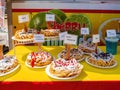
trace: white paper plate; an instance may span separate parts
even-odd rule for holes
[[[60,37],[58,36],[45,36],[46,39],[54,39],[55,37],[55,39]]]
[[[117,61],[115,61],[115,64],[111,66],[107,66],[103,67],[105,66],[100,66],[93,64],[88,61],[88,56],[85,60],[87,64],[88,64],[95,67],[100,68],[115,68],[113,67],[117,66]]]
[[[16,39],[13,35],[12,39],[18,41],[24,41],[22,42],[28,41],[32,41],[33,39],[34,38],[30,39]]]
[[[44,66],[35,66],[33,67],[27,63],[27,60],[25,61],[25,64],[27,67],[29,67],[29,68],[45,68],[47,65]],[[48,53],[50,56],[53,56],[50,53]],[[51,61],[52,62],[53,60],[55,60],[55,57],[53,57],[53,60]],[[49,65],[49,64],[48,65]]]
[[[98,53],[101,53],[102,52],[100,48],[97,48]],[[91,55],[91,53],[90,53],[82,52],[87,55]]]
[[[79,60],[76,60],[80,62],[84,60],[86,58],[84,57]],[[58,56],[58,58],[62,58],[60,56],[61,53],[59,53]]]
[[[49,77],[60,80],[66,80],[73,79],[79,76],[80,74],[80,73],[74,76],[70,77],[66,77],[64,78],[58,77],[50,73],[49,68],[50,70],[50,66],[49,64],[46,68],[46,73]],[[83,68],[83,65],[81,65],[81,72]]]
[[[40,68],[44,68],[48,65],[42,66],[35,66],[33,67],[26,62],[28,61],[25,61],[25,65],[30,68],[37,68],[35,69]]]
[[[0,76],[4,76],[9,74],[17,70],[20,66],[20,64],[18,64],[14,69],[10,70],[10,71],[3,74],[0,74]]]

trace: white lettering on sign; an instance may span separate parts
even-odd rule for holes
[[[116,37],[116,30],[107,30],[107,37]]]
[[[46,14],[46,21],[55,21],[55,15],[53,14]]]
[[[89,28],[81,28],[81,34],[84,35],[89,34]]]
[[[44,35],[42,34],[34,34],[34,42],[39,43],[43,43],[44,41]]]
[[[19,15],[18,18],[19,23],[24,23],[29,21],[29,15]]]
[[[64,44],[71,44],[76,45],[77,43],[77,37],[79,36],[75,35],[67,34],[66,36],[65,34]]]
[[[4,34],[0,33],[0,45],[5,45],[7,42],[7,38],[5,37],[8,37]]]
[[[97,43],[100,42],[100,38],[99,34],[95,34],[97,35],[93,35],[93,43]]]
[[[59,40],[64,40],[65,38],[65,34],[66,36],[67,32],[63,32],[59,33]]]

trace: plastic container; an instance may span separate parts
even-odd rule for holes
[[[106,52],[109,53],[113,54],[113,55],[117,54],[117,50],[118,42],[119,39],[117,37],[111,38],[113,37],[107,37],[105,38],[106,42]]]

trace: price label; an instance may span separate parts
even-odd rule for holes
[[[26,32],[30,33],[34,33],[34,30],[30,29]]]
[[[84,35],[89,34],[89,28],[81,28],[81,34]]]
[[[95,34],[97,35],[93,35],[93,43],[97,43],[100,42],[100,38],[99,34]]]
[[[77,37],[79,36],[68,34],[66,36],[65,34],[64,44],[71,44],[76,45],[77,43]]]
[[[43,43],[44,41],[44,35],[42,34],[34,34],[34,42],[39,43]]]
[[[7,42],[7,37],[6,39],[7,35],[0,33],[0,45],[5,45]]]
[[[59,33],[59,40],[64,40],[65,38],[65,34],[66,36],[67,32],[63,32]]]
[[[17,17],[19,18],[18,19],[19,23],[24,23],[29,21],[29,15],[21,15]]]
[[[116,30],[107,30],[107,37],[116,37]]]
[[[53,14],[46,14],[46,21],[55,21],[55,15]]]

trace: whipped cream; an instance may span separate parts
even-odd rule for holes
[[[4,59],[0,60],[0,70],[6,70],[11,66],[14,64],[15,58],[13,57],[4,57]]]
[[[52,66],[54,70],[67,70],[72,71],[74,70],[79,66],[81,65],[74,59],[68,60],[67,61],[64,59],[59,59],[54,61],[53,62],[53,66]]]
[[[46,62],[46,60],[50,57],[51,57],[49,53],[45,52],[38,52],[40,53],[36,52],[31,52],[33,53],[30,53],[27,57],[28,60],[32,60],[34,57],[37,61],[38,60],[42,59],[42,62]]]
[[[96,54],[97,53],[93,53],[91,56],[97,60],[100,60],[101,59],[105,61],[109,61],[113,58],[112,54],[106,53],[100,52],[102,53]]]

